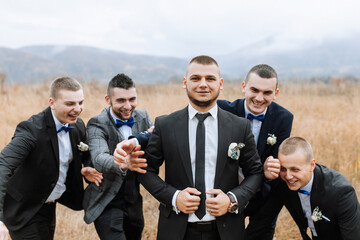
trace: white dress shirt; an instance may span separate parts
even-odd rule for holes
[[[69,132],[62,131],[57,133],[58,140],[59,156],[59,177],[55,187],[46,201],[46,203],[53,202],[61,197],[61,195],[65,192],[66,188],[65,181],[66,181],[67,173],[69,165],[73,158],[73,156]],[[68,126],[68,124],[65,125],[61,124],[55,116],[53,112],[52,111],[52,115],[55,123],[56,129],[57,130],[58,130],[63,126]]]
[[[305,216],[307,219],[309,228],[311,229],[313,236],[317,237],[317,235],[314,224],[313,220],[311,218],[312,213],[311,211],[311,207],[310,196],[306,194],[303,194],[298,192],[298,193],[302,207],[303,212]],[[312,188],[314,174],[308,184],[303,188],[300,188],[310,193]]]

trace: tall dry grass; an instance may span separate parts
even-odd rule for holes
[[[312,144],[317,162],[324,164],[344,174],[355,187],[359,197],[360,189],[360,111],[360,84],[343,82],[330,84],[318,83],[314,84],[306,83],[286,83],[279,87],[281,91],[276,102],[290,110],[295,115],[292,135],[303,136]],[[5,92],[0,97],[0,150],[10,141],[17,123],[46,108],[48,104],[48,84],[40,85],[16,86],[5,86]],[[138,108],[147,109],[152,120],[157,116],[175,111],[186,106],[187,102],[186,94],[180,85],[168,84],[161,85],[138,85]],[[97,235],[92,224],[87,226],[83,221],[83,212],[74,212],[58,204],[57,213],[57,223],[55,239],[82,239],[87,240],[98,239]],[[84,87],[86,100],[85,110],[82,114],[82,118],[86,122],[93,116],[98,114],[106,105],[104,98],[106,86],[85,83]],[[143,234],[143,239],[155,239],[156,234],[158,211],[158,202],[142,188],[144,200],[145,228]],[[278,219],[275,239],[301,239],[297,228],[287,211],[283,209]],[[231,100],[243,97],[240,88],[240,84],[225,85],[220,98]]]

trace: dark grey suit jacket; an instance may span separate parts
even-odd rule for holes
[[[318,237],[315,239],[328,240],[351,240],[360,239],[360,205],[355,190],[348,180],[344,176],[337,172],[322,165],[316,164],[314,172],[314,177],[310,200],[312,212],[318,206],[323,215],[330,219],[331,221],[321,220],[314,223]],[[308,225],[307,220],[304,215],[299,197],[297,192],[289,190],[285,182],[282,180],[270,195],[268,201],[254,221],[257,225],[268,226],[267,222],[272,220],[273,216],[276,216],[281,209],[284,204],[299,227],[303,239],[310,239],[306,232]]]
[[[155,128],[150,138],[146,151],[146,157],[149,165],[146,174],[139,174],[138,177],[141,183],[160,203],[160,211],[158,229],[158,239],[169,239],[170,235],[172,240],[183,239],[187,226],[188,215],[183,213],[177,215],[172,209],[172,198],[176,190],[182,190],[188,187],[194,187],[190,160],[190,156],[188,130],[188,107],[184,109],[173,113],[169,115],[156,118],[155,123]],[[221,239],[242,239],[244,232],[244,222],[243,209],[251,197],[256,193],[263,179],[263,169],[256,148],[253,136],[250,129],[250,122],[225,111],[219,109],[218,114],[218,154],[215,177],[214,188],[220,189],[225,193],[229,191],[233,192],[237,197],[240,209],[240,214],[235,214],[227,213],[221,217],[215,218]],[[233,142],[240,143],[244,143],[245,147],[241,151],[239,160],[230,159],[227,154],[229,145]],[[240,165],[243,169],[246,177],[244,181],[239,185],[238,176],[238,168]],[[158,175],[159,167],[165,162],[165,182]]]
[[[0,155],[0,220],[4,222],[9,230],[15,231],[21,228],[38,212],[42,205],[48,198],[55,186],[59,176],[59,154],[57,132],[50,108],[46,108],[43,112],[33,116],[29,119],[18,124],[12,140],[2,151]],[[88,152],[81,152],[77,146],[80,142],[86,142],[86,133],[84,124],[82,120],[78,119],[77,123],[73,125],[76,128],[70,131],[70,137],[73,154],[73,159],[70,163],[65,184],[66,184],[66,190],[58,201],[59,202],[75,210],[82,210],[83,190],[83,179],[81,174],[82,160],[84,164],[89,158]]]
[[[90,119],[87,125],[88,135],[88,143],[92,162],[94,166],[98,171],[103,173],[103,180],[100,186],[98,188],[95,183],[90,183],[86,189],[83,201],[85,213],[84,219],[86,223],[90,223],[97,219],[106,207],[114,198],[118,193],[124,181],[124,177],[121,172],[119,166],[114,163],[113,154],[117,144],[125,139],[124,138],[118,129],[110,113],[110,107],[103,110],[101,114]],[[135,122],[132,128],[132,133],[135,134],[145,131],[153,125],[153,124],[145,110],[134,110],[133,117]],[[134,176],[134,180],[129,180],[127,184],[133,183],[133,187],[131,192],[126,192],[130,196],[126,199],[131,202],[142,201],[139,191],[139,185]],[[131,178],[132,172],[128,171],[126,178]],[[139,214],[142,214],[141,209],[140,210]]]

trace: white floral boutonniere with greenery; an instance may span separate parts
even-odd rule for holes
[[[228,152],[228,156],[233,159],[236,160],[238,160],[240,156],[240,149],[241,149],[246,145],[243,143],[232,143],[229,145]]]
[[[77,144],[79,150],[83,152],[88,151],[89,148],[88,145],[82,142],[80,142],[78,146]]]
[[[268,136],[269,135],[267,139],[267,144],[270,144],[272,147],[276,142],[277,138],[274,134],[270,134],[269,132]]]
[[[320,220],[325,219],[325,220],[330,222],[330,219],[326,217],[326,216],[322,214],[321,209],[320,211],[318,206],[316,207],[315,208],[312,214],[311,219],[314,221],[312,222],[316,222]]]

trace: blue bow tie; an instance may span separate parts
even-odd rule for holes
[[[63,126],[57,130],[57,134],[58,133],[64,130],[66,133],[75,128],[76,127],[68,126]]]
[[[307,191],[302,189],[298,189],[297,192],[308,195],[310,196],[310,192]]]
[[[259,114],[261,115],[256,116],[251,113],[250,112],[247,116],[247,120],[248,119],[251,121],[254,119],[258,120],[262,122],[263,121],[265,117],[264,114]]]
[[[130,127],[131,128],[132,128],[134,124],[134,120],[132,116],[128,121],[125,122],[120,120],[116,119],[116,127],[119,128],[123,126],[124,125],[126,125]]]

